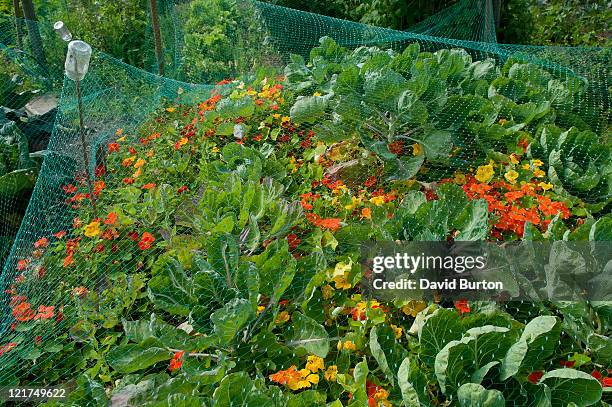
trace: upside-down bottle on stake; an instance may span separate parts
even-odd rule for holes
[[[65,65],[65,73],[68,78],[76,82],[76,86],[78,107],[80,135],[83,158],[85,175],[94,212],[94,216],[97,216],[97,210],[96,206],[93,186],[90,174],[88,168],[90,162],[85,135],[83,113],[82,99],[80,82],[84,79],[88,71],[92,50],[91,46],[83,41],[75,40],[69,42]],[[59,30],[58,34],[62,36]]]

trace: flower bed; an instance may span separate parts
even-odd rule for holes
[[[84,177],[63,186],[67,206],[76,213],[71,224],[49,236],[41,236],[16,266],[20,274],[10,288],[13,337],[0,347],[0,356],[19,382],[63,383],[78,377],[71,399],[76,404],[106,405],[108,401],[147,405],[299,405],[404,406],[458,404],[463,406],[543,403],[593,405],[609,395],[611,303],[502,303],[438,300],[434,302],[411,300],[380,303],[363,295],[361,284],[365,271],[359,261],[361,243],[371,240],[610,240],[611,217],[598,215],[609,205],[610,151],[590,129],[565,128],[556,120],[572,110],[571,101],[586,85],[574,77],[557,78],[535,65],[510,60],[500,69],[493,60],[474,61],[462,50],[421,51],[414,44],[400,54],[374,48],[344,49],[324,38],[307,63],[296,55],[282,74],[267,72],[248,79],[222,81],[208,99],[196,105],[169,102],[135,132],[117,131],[100,162],[91,191]],[[40,292],[41,283],[53,288],[52,292]]]

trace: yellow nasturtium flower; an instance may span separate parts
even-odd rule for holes
[[[419,143],[415,143],[412,145],[413,151],[413,155],[416,156],[420,155],[423,153],[423,149],[421,145]]]
[[[369,201],[373,204],[377,206],[382,206],[385,202],[384,196],[378,196],[371,198]]]
[[[315,373],[325,368],[324,364],[324,360],[320,357],[315,355],[310,355],[307,359],[306,367],[310,372]]]
[[[100,234],[100,223],[99,221],[95,221],[85,226],[84,233],[85,236],[90,237],[94,237]]]
[[[494,169],[492,160],[489,164],[481,166],[478,167],[475,177],[479,182],[484,183],[488,182],[493,176],[494,174]]]
[[[326,380],[331,382],[336,381],[337,374],[338,372],[338,367],[335,365],[333,365],[328,367],[324,374],[324,376]]]
[[[541,182],[537,185],[540,186],[544,191],[549,190],[553,188],[553,184],[549,183]]]
[[[506,180],[513,184],[515,183],[519,175],[517,171],[513,170],[508,170],[510,171],[506,172],[504,176],[505,176]]]
[[[546,175],[544,171],[538,168],[533,171],[534,176],[540,178],[544,177]]]

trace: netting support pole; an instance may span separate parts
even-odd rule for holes
[[[496,30],[498,30],[500,27],[501,7],[502,0],[493,0],[493,11],[495,23]]]
[[[155,49],[156,58],[158,66],[158,71],[159,75],[164,76],[164,61],[162,52],[161,35],[159,17],[157,4],[157,0],[150,0],[150,8],[152,24],[154,37]]]
[[[20,4],[19,0],[13,0],[14,13],[15,17],[16,40],[16,44],[19,49],[23,49],[22,44],[22,31],[21,20],[22,16]]]
[[[31,47],[35,58],[39,64],[46,67],[46,60],[39,31],[38,28],[34,6],[32,0],[22,0],[22,7],[24,16],[26,20],[26,24],[28,31]]]
[[[91,176],[90,177],[89,164],[89,154],[87,149],[87,145],[85,136],[84,127],[83,111],[81,89],[80,80],[76,80],[76,87],[78,107],[80,136],[82,148],[86,181],[88,185],[89,194],[93,209],[95,218],[99,217],[98,216],[97,209]]]

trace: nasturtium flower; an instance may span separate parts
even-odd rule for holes
[[[400,339],[402,337],[403,333],[403,328],[395,325],[391,324],[391,328],[394,330],[394,334],[396,339]]]
[[[535,177],[540,178],[544,177],[547,174],[543,171],[538,168],[534,170],[533,173]]]
[[[143,159],[141,158],[139,159],[138,159],[134,165],[134,168],[139,168],[143,167],[146,163],[147,162]]]
[[[372,219],[372,212],[370,208],[362,208],[360,218],[363,219]]]
[[[510,162],[515,165],[519,163],[519,160],[516,154],[515,155],[514,153],[510,155]]]
[[[541,183],[537,183],[539,184],[537,185],[545,191],[549,190],[553,188],[553,184],[551,183],[540,182]]]
[[[504,176],[508,182],[512,183],[513,184],[515,183],[519,175],[517,171],[513,170],[510,170],[506,172]]]
[[[487,182],[493,177],[494,173],[494,168],[492,162],[489,163],[489,164],[481,166],[478,167],[475,177],[479,182],[485,183]]]
[[[6,344],[1,346],[0,347],[0,356],[2,356],[4,354],[9,352],[17,346],[17,343],[13,342],[10,342]]]
[[[319,371],[324,369],[324,360],[320,357],[315,355],[312,355],[308,356],[307,361],[305,368],[309,370],[310,372],[315,373]]]
[[[541,160],[537,159],[534,159],[532,162],[533,166],[536,167],[540,167],[544,165],[544,164]]]
[[[32,320],[36,315],[34,311],[30,308],[31,304],[26,302],[22,302],[12,309],[12,313],[15,319],[20,322],[24,322]]]
[[[269,376],[272,381],[286,386],[292,390],[299,390],[305,388],[311,387],[311,385],[319,382],[319,377],[317,374],[313,374],[307,369],[302,369],[298,371],[295,365],[287,369],[278,372]]]
[[[34,247],[37,249],[41,248],[45,248],[48,246],[49,242],[48,238],[44,237],[42,237],[34,243]]]
[[[384,196],[375,196],[370,199],[369,202],[377,206],[381,206],[385,203],[385,199]]]
[[[120,147],[118,143],[110,143],[108,146],[108,151],[109,153],[118,152],[120,151]]]
[[[144,232],[138,244],[138,245],[141,250],[145,250],[151,248],[152,244],[155,240],[154,236],[148,232]]]
[[[132,166],[135,160],[136,160],[136,156],[130,156],[122,161],[122,166],[127,167],[128,167]]]
[[[467,300],[459,300],[454,302],[455,307],[460,313],[461,314],[465,313],[469,313],[471,309]]]
[[[154,183],[148,183],[144,185],[143,184],[142,189],[148,190],[152,189],[156,187],[156,184]]]
[[[528,375],[527,380],[533,384],[538,384],[538,383],[544,374],[544,372],[540,371],[534,371]]]
[[[453,180],[454,183],[458,185],[464,185],[467,181],[465,174],[461,173],[462,172],[459,172],[455,173]]]
[[[100,234],[101,233],[100,228],[100,222],[98,221],[93,221],[85,227],[84,231],[84,235],[88,237],[94,237]]]
[[[332,365],[328,367],[324,373],[324,377],[326,380],[331,382],[336,381],[338,371],[338,367],[336,365]]]
[[[355,209],[356,207],[360,205],[362,201],[361,198],[360,198],[353,196],[351,198],[351,203],[347,205],[345,205],[345,209],[351,211]]]
[[[331,285],[327,284],[321,287],[322,294],[324,299],[330,299],[333,295],[334,288]]]
[[[529,170],[531,169],[531,165],[527,163],[524,164],[520,167],[525,170]]]
[[[183,359],[185,352],[186,351],[179,351],[175,352],[171,360],[170,359],[169,370],[171,372],[173,372],[181,368],[183,364]]]
[[[258,306],[257,307],[257,315],[261,314],[265,309],[265,306],[260,305]]]
[[[51,318],[55,315],[54,308],[56,307],[52,306],[48,306],[40,305],[38,309],[38,314],[36,315],[34,319],[39,320],[37,319],[43,320],[47,320]]]
[[[118,218],[116,213],[112,212],[110,212],[107,216],[104,222],[107,225],[112,225],[116,223]]]
[[[337,350],[339,351],[343,350],[350,351],[354,351],[356,350],[356,346],[353,341],[348,340],[344,342],[340,341],[339,341],[337,345]]]
[[[276,318],[275,321],[276,324],[282,324],[289,321],[290,319],[290,315],[287,311],[283,311],[279,313]]]
[[[414,143],[412,146],[413,151],[413,155],[416,156],[420,155],[423,153],[423,149],[422,146],[418,143]]]

